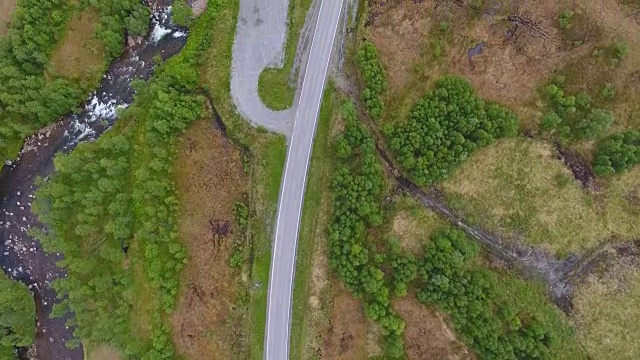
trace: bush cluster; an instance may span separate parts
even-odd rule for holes
[[[421,302],[434,305],[450,315],[455,329],[482,359],[550,359],[550,348],[555,344],[554,335],[547,329],[533,315],[520,313],[511,305],[497,302],[491,286],[497,280],[488,272],[472,268],[470,264],[478,256],[479,248],[466,238],[465,234],[457,230],[446,230],[435,235],[425,248],[425,253],[420,265],[419,271],[421,282],[418,297]]]
[[[640,131],[628,131],[614,134],[597,143],[594,155],[594,172],[598,175],[609,175],[618,172],[623,172],[640,163]]]
[[[603,135],[609,128],[614,121],[614,117],[612,112],[608,110],[594,107],[592,98],[586,93],[582,92],[577,95],[567,95],[562,87],[564,81],[564,77],[558,76],[544,90],[546,98],[552,108],[543,118],[541,122],[542,129],[550,133],[561,141],[566,142],[573,140],[595,139]],[[615,94],[612,88],[603,89],[602,96],[610,100]]]
[[[475,96],[472,86],[466,80],[453,76],[446,76],[437,81],[435,88],[415,105],[406,121],[394,124],[386,130],[391,148],[395,153],[399,162],[419,185],[426,185],[447,178],[453,169],[464,161],[474,150],[491,143],[498,138],[516,135],[518,128],[517,118],[512,112],[496,104],[486,103]]]
[[[65,256],[62,262],[69,276],[55,281],[54,285],[63,301],[54,307],[54,315],[62,315],[70,311],[74,312],[75,335],[81,340],[96,343],[105,342],[117,346],[128,358],[161,359],[174,357],[174,349],[170,339],[170,329],[163,315],[173,310],[179,285],[178,275],[186,260],[185,250],[178,238],[177,216],[178,199],[171,175],[177,152],[176,136],[201,115],[204,99],[197,92],[199,60],[210,43],[210,29],[218,7],[212,3],[206,13],[195,23],[185,47],[180,54],[164,63],[147,86],[137,86],[138,92],[133,105],[122,114],[121,120],[130,126],[117,126],[94,143],[80,144],[71,154],[58,156],[55,160],[56,173],[39,188],[34,209],[50,230],[48,234],[41,234],[42,243],[48,251],[62,252]],[[145,304],[149,317],[152,337],[145,339],[135,332],[131,321],[138,302],[139,286],[147,282],[158,296],[156,306]],[[128,257],[132,257],[130,266],[123,265]],[[136,252],[124,253],[134,247]]]
[[[372,118],[376,119],[380,117],[384,109],[384,105],[381,94],[387,89],[387,80],[382,66],[379,60],[377,51],[374,45],[369,42],[364,42],[360,49],[356,55],[356,61],[364,81],[365,88],[361,95],[367,111]]]

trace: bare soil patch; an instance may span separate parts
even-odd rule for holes
[[[14,11],[16,7],[16,0],[0,0],[0,36],[5,35],[8,29],[8,24],[10,21]]]
[[[101,75],[103,66],[103,59],[104,47],[101,41],[94,36],[94,27],[99,21],[99,15],[92,7],[74,15],[67,26],[66,32],[60,43],[54,51],[51,58],[51,64],[54,70],[61,75],[72,79],[81,80],[85,79],[94,80]]]
[[[202,14],[206,10],[207,4],[207,0],[190,0],[189,3],[193,11],[194,16],[198,16]]]
[[[333,303],[332,315],[329,328],[324,335],[324,342],[320,357],[324,360],[340,360],[363,359],[367,358],[368,354],[367,345],[367,320],[364,314],[362,304],[359,300],[355,299],[346,289],[341,288],[334,298]]]
[[[417,360],[422,359],[444,360],[463,359],[475,359],[475,356],[467,350],[465,346],[456,339],[454,332],[445,321],[442,315],[431,309],[419,303],[415,298],[415,293],[393,301],[393,307],[402,317],[405,321],[406,325],[404,337],[405,337],[405,347],[408,358]]]
[[[242,355],[247,335],[234,311],[239,293],[241,277],[240,271],[232,268],[227,263],[235,236],[240,236],[232,211],[235,203],[242,200],[247,190],[247,180],[242,170],[241,152],[208,121],[197,121],[181,139],[181,148],[176,167],[176,181],[181,203],[180,210],[180,236],[188,250],[188,263],[182,275],[180,296],[176,310],[172,316],[173,340],[180,355],[193,359],[229,359],[236,355]]]

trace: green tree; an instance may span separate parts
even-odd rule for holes
[[[35,303],[32,295],[25,285],[15,281],[11,280],[3,274],[0,277],[0,355],[4,355],[9,358],[13,358],[13,348],[30,346],[34,341],[36,332],[35,315]]]
[[[640,163],[640,132],[636,131],[628,131],[614,134],[598,142],[594,154],[594,169],[595,173],[601,176],[608,175],[618,172],[623,172]]]
[[[516,135],[518,128],[517,117],[509,110],[493,103],[487,104],[474,95],[474,91],[469,82],[454,76],[445,76],[436,83],[435,88],[419,101],[413,108],[407,120],[393,125],[387,132],[390,142],[390,146],[402,166],[418,184],[425,185],[447,178],[453,169],[463,162],[478,148],[489,144],[498,138]]]

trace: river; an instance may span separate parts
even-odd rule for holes
[[[83,348],[67,349],[65,342],[73,337],[73,329],[65,326],[66,319],[52,319],[49,317],[57,295],[50,285],[53,280],[65,276],[65,272],[54,264],[61,258],[61,254],[46,254],[37,240],[28,235],[28,229],[43,227],[31,210],[35,187],[34,182],[37,177],[46,177],[54,171],[53,158],[57,152],[70,152],[81,141],[94,141],[117,121],[116,108],[121,106],[125,107],[132,103],[134,92],[129,84],[135,79],[149,80],[153,73],[155,56],[159,55],[166,59],[178,53],[186,42],[186,32],[169,24],[170,0],[148,1],[153,11],[149,33],[143,38],[128,40],[122,56],[112,62],[97,90],[92,93],[77,114],[69,114],[52,125],[41,130],[26,141],[18,159],[3,167],[0,176],[0,265],[9,276],[28,285],[34,296],[36,304],[37,333],[35,343],[29,353],[33,358],[47,360],[74,360],[83,358]]]

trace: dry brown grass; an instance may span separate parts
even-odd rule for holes
[[[640,104],[636,101],[640,91],[636,85],[640,79],[640,25],[637,16],[618,2],[601,0],[574,1],[570,0],[559,1],[545,0],[505,2],[501,4],[493,2],[485,7],[485,11],[495,11],[493,16],[484,15],[458,3],[429,0],[421,1],[374,1],[374,22],[363,34],[377,46],[388,76],[390,85],[385,98],[388,110],[383,121],[403,119],[417,99],[422,96],[436,77],[444,73],[454,73],[469,79],[481,97],[508,105],[519,114],[526,129],[536,128],[544,110],[537,91],[550,77],[555,70],[569,74],[568,85],[574,83],[596,95],[606,82],[612,82],[619,95],[612,106],[619,120],[616,129],[639,125]],[[594,49],[607,47],[618,41],[628,42],[630,51],[626,59],[616,66],[595,66]],[[516,27],[505,20],[508,15],[519,15],[534,22],[546,35],[542,36],[523,26]],[[558,17],[565,9],[575,12],[571,29],[563,32],[558,26]],[[446,35],[439,41],[444,50],[439,61],[434,60],[435,45],[441,25],[446,24]],[[468,50],[480,42],[486,43],[482,53],[469,59]],[[581,45],[575,47],[572,40],[581,40]],[[609,60],[600,63],[610,64]]]
[[[451,327],[446,323],[441,314],[419,303],[416,299],[415,294],[411,294],[403,298],[394,300],[393,307],[405,321],[406,325],[404,334],[406,354],[409,359],[416,360],[427,359],[440,360],[475,359],[475,356],[467,350],[465,346],[457,340]]]
[[[0,36],[5,35],[8,29],[8,24],[10,21],[14,11],[16,7],[16,0],[0,0]]]
[[[235,203],[242,200],[247,191],[247,179],[242,170],[241,152],[207,121],[202,120],[192,125],[189,130],[182,138],[175,176],[181,203],[179,220],[180,236],[187,248],[188,263],[182,274],[180,294],[177,307],[171,318],[173,326],[173,340],[180,355],[193,359],[229,359],[246,355],[246,332],[234,311],[241,282],[241,272],[228,266],[228,259],[235,236],[239,236],[232,210]],[[215,230],[213,224],[229,224],[229,233],[225,234]]]
[[[476,153],[448,180],[442,184],[444,191],[458,209],[473,221],[489,228],[497,230],[508,237],[524,237],[528,242],[541,245],[547,249],[561,253],[591,249],[599,243],[613,238],[624,239],[640,236],[640,206],[634,196],[640,187],[640,168],[614,178],[597,194],[591,194],[582,189],[562,162],[556,158],[550,145],[532,140],[520,138],[501,141]]]
[[[94,82],[101,76],[103,69],[104,47],[101,41],[94,36],[94,27],[99,21],[99,15],[92,7],[87,9],[74,15],[69,22],[64,36],[54,51],[51,58],[51,66],[55,72],[70,79]]]
[[[367,342],[368,332],[368,321],[365,317],[361,301],[357,300],[345,289],[341,287],[334,296],[331,314],[330,328],[326,330],[324,337],[324,343],[321,352],[320,358],[324,360],[341,360],[364,359],[368,358],[368,346]]]

